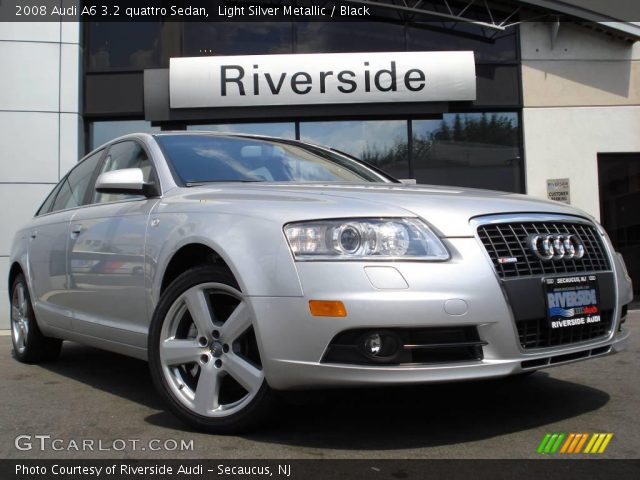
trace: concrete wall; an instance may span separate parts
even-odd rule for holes
[[[557,37],[552,45],[550,24],[526,23],[521,26],[522,69],[524,106],[523,116],[526,162],[527,190],[529,194],[546,197],[546,179],[570,177],[572,205],[599,217],[599,200],[597,166],[597,153],[640,152],[640,43],[631,44],[577,25],[561,24]]]
[[[9,313],[7,283],[10,247],[14,231],[30,219],[47,194],[70,167],[78,160],[82,141],[82,119],[80,115],[80,29],[77,23],[36,22],[32,23],[0,23],[0,63],[2,70],[0,77],[0,206],[0,223],[2,230],[0,237],[0,328],[9,328]]]

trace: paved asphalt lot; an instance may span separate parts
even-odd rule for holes
[[[324,401],[309,405],[283,407],[271,427],[251,434],[226,437],[196,433],[187,429],[168,412],[157,398],[144,362],[66,342],[59,362],[42,365],[22,365],[11,358],[9,336],[0,337],[1,378],[0,401],[0,458],[323,458],[536,458],[535,450],[545,432],[611,432],[615,435],[603,457],[616,458],[637,458],[640,450],[640,383],[637,376],[640,363],[640,312],[635,311],[628,322],[632,337],[629,350],[618,355],[551,369],[524,379],[489,381],[401,388],[328,392]],[[173,452],[134,451],[129,447],[121,452],[105,451],[95,452],[17,451],[13,440],[20,434],[32,435],[45,434],[63,441],[89,439],[102,441],[103,449],[117,439],[138,439],[143,447],[149,439],[193,440],[193,451]]]

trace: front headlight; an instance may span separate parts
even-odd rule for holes
[[[310,221],[285,224],[284,232],[296,260],[348,260],[352,259],[367,260],[411,259],[437,261],[447,260],[451,257],[440,240],[425,223],[415,218],[355,218],[346,219]]]

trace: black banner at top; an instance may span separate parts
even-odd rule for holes
[[[152,21],[243,22],[341,21],[363,21],[382,20],[404,22],[473,22],[488,28],[500,29],[518,22],[535,21],[640,22],[640,2],[633,0],[618,0],[611,2],[597,2],[586,0],[574,0],[567,2],[514,1],[510,2],[474,2],[455,0],[408,1],[392,0],[28,0],[5,0],[0,3],[0,22],[46,22],[50,21],[91,22],[148,22]]]

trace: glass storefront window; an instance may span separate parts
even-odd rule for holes
[[[419,184],[451,185],[518,192],[522,192],[522,162],[518,114],[514,112],[506,113],[485,113],[445,114],[442,120],[421,120],[413,121],[412,155],[414,168],[414,176]]]
[[[413,177],[421,184],[449,185],[518,192],[523,192],[519,117],[516,112],[498,112],[494,113],[472,113],[444,114],[441,120],[411,120],[413,137],[409,143],[407,120],[312,121],[299,123],[300,140],[337,149],[374,165],[396,178],[409,178],[409,152],[413,168]],[[189,125],[187,130],[254,134],[296,139],[296,130],[294,122],[274,122],[270,123],[253,123]],[[143,120],[127,121],[103,121],[91,123],[91,149],[95,148],[116,137],[133,132],[159,132],[160,129]]]
[[[123,121],[98,121],[90,123],[90,146],[91,150],[117,137],[130,133],[149,133],[158,132],[162,129],[158,127],[152,127],[150,122],[142,120],[127,120]]]
[[[179,41],[180,25],[176,22],[91,22],[88,27],[88,48],[87,71],[140,70],[168,66],[168,59],[173,56],[179,56]]]
[[[295,124],[283,122],[281,123],[252,123],[230,124],[202,125],[191,125],[187,126],[187,130],[200,131],[208,131],[251,134],[258,135],[263,135],[291,139],[295,139]]]
[[[184,22],[184,39],[183,56],[222,55],[243,55],[292,53],[293,33],[291,23],[286,22]]]
[[[232,55],[351,52],[473,50],[479,62],[499,62],[518,61],[517,29],[511,28],[503,32],[496,32],[473,24],[412,21],[404,23],[395,15],[385,10],[375,14],[387,13],[388,17],[376,17],[378,21],[338,22],[162,22],[89,22],[87,29],[87,71],[93,72],[168,67],[170,57],[210,55]]]
[[[300,140],[334,148],[354,156],[378,167],[396,178],[407,178],[409,174],[407,122],[403,120],[374,120],[370,121],[343,121],[321,122],[300,122]]]
[[[405,33],[404,26],[400,24],[381,22],[296,22],[296,53],[320,53],[353,52],[405,51]]]
[[[443,28],[442,24],[434,23],[427,23],[420,25],[411,25],[407,31],[407,51],[451,51],[470,50],[474,51],[476,60],[494,62],[499,61],[516,61],[518,49],[516,31],[515,29],[509,29],[505,32],[501,32],[493,37],[487,35],[486,31],[479,26],[473,24],[457,23],[454,29],[448,28]]]

